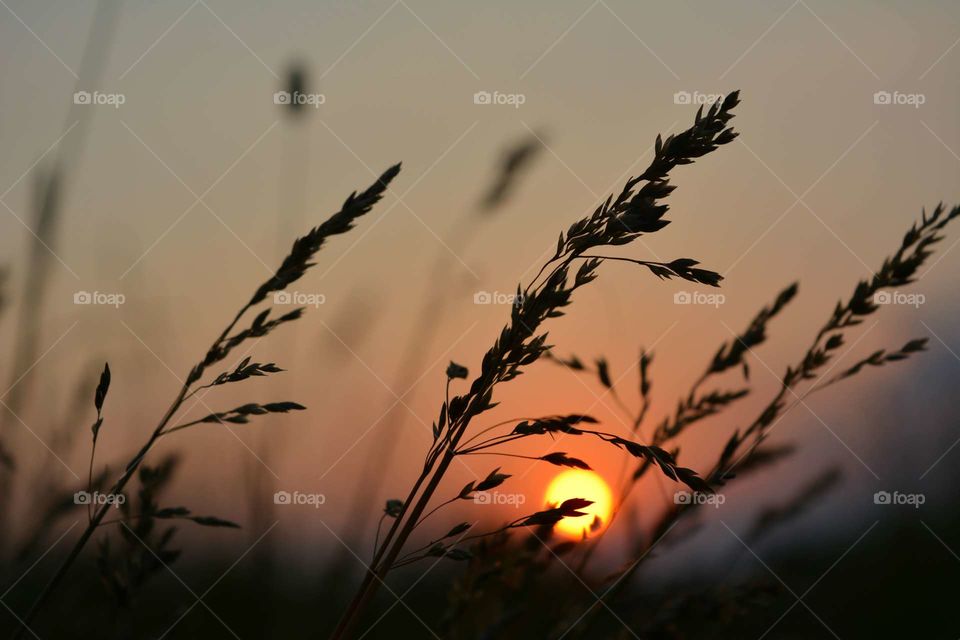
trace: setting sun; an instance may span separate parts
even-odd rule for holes
[[[572,518],[564,518],[556,526],[556,530],[559,534],[579,539],[585,534],[589,537],[602,531],[610,520],[613,506],[613,498],[609,487],[603,478],[595,472],[575,469],[558,474],[551,482],[547,490],[545,499],[548,504],[557,505],[568,499],[579,498],[590,500],[594,503],[583,509],[588,515]],[[599,519],[599,526],[592,532],[591,527],[596,519]]]

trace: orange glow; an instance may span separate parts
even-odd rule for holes
[[[581,510],[589,515],[562,519],[555,527],[557,533],[571,538],[580,539],[585,535],[589,537],[599,534],[605,529],[611,517],[613,506],[613,498],[609,487],[605,480],[595,472],[575,469],[560,473],[551,482],[546,492],[545,501],[551,505],[557,505],[570,498],[581,498],[593,501],[593,504]],[[597,517],[600,521],[595,529],[591,529]]]

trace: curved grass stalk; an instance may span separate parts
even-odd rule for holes
[[[175,398],[137,454],[128,462],[123,473],[110,489],[110,494],[118,494],[122,492],[158,439],[164,435],[166,427],[177,413],[194,387],[203,377],[208,368],[226,358],[232,350],[248,339],[262,337],[280,325],[302,317],[302,308],[276,318],[269,318],[269,307],[255,317],[249,328],[233,333],[240,320],[248,311],[266,300],[268,295],[282,290],[300,278],[314,264],[311,260],[330,236],[341,234],[352,229],[357,218],[369,212],[379,200],[400,169],[399,163],[387,170],[375,183],[362,193],[351,193],[340,210],[323,223],[295,241],[290,252],[274,275],[260,286],[251,298],[238,312],[209,348],[204,358],[192,368]],[[51,579],[37,597],[12,636],[14,639],[21,638],[40,609],[60,584],[108,513],[111,505],[105,502],[94,510],[87,526]],[[98,415],[102,400],[98,389]]]
[[[733,115],[731,111],[739,102],[738,92],[731,92],[722,103],[714,103],[705,114],[701,107],[691,128],[664,140],[657,136],[653,161],[642,174],[627,181],[619,196],[611,196],[590,215],[571,225],[559,238],[556,251],[527,286],[517,291],[519,303],[512,308],[510,321],[484,356],[479,375],[474,379],[468,392],[443,403],[434,443],[426,457],[422,473],[416,479],[379,548],[359,588],[331,637],[338,639],[350,636],[354,627],[389,572],[394,568],[402,551],[429,504],[474,419],[494,406],[493,395],[497,385],[510,381],[549,350],[546,333],[537,334],[543,322],[562,315],[575,290],[592,282],[604,257],[587,257],[593,248],[623,246],[645,234],[656,232],[670,223],[663,218],[669,207],[660,201],[675,189],[668,181],[668,173],[678,165],[686,164],[734,140],[737,134],[727,126]],[[677,277],[716,287],[721,277],[715,272],[694,267],[698,262],[684,258],[669,263],[643,264],[661,278]],[[669,455],[620,438],[618,444],[635,455],[642,451],[656,460],[663,472],[699,488],[703,484],[693,471],[677,469]],[[583,263],[574,269],[576,260]]]

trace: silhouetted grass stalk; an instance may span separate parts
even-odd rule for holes
[[[570,304],[573,292],[597,278],[595,271],[607,257],[591,255],[591,249],[626,245],[641,236],[661,229],[670,223],[662,218],[670,207],[660,202],[675,189],[668,181],[668,173],[678,165],[686,164],[734,140],[737,134],[727,126],[739,101],[737,92],[732,92],[721,102],[713,103],[705,114],[699,109],[692,127],[663,141],[658,135],[653,162],[640,176],[628,180],[619,196],[611,196],[590,215],[571,225],[559,238],[555,254],[546,261],[529,285],[521,290],[518,286],[518,302],[512,309],[510,322],[483,358],[480,374],[475,378],[468,392],[443,402],[434,432],[434,444],[426,456],[424,468],[394,518],[394,523],[379,546],[359,588],[332,637],[346,637],[396,562],[456,455],[478,452],[476,446],[467,451],[458,448],[474,418],[496,405],[492,400],[495,387],[514,378],[549,350],[546,333],[536,335],[544,321],[564,315],[562,308]],[[668,452],[604,433],[601,438],[637,457],[646,459],[657,465],[665,475],[702,491],[710,488],[692,470],[678,467]],[[722,278],[713,271],[697,268],[697,261],[683,257],[668,263],[634,261],[661,278],[679,278],[716,287]],[[587,416],[569,416],[516,425],[513,435],[528,437],[560,432],[575,435],[589,434],[576,424],[595,421]],[[556,509],[531,514],[524,522],[541,524],[576,515],[589,501],[573,498]],[[556,453],[538,458],[553,465],[587,467],[585,462]],[[499,486],[508,476],[494,472],[478,487]],[[448,379],[467,377],[467,370],[452,363],[447,372]],[[461,497],[475,489],[472,482],[461,491]],[[439,549],[441,557],[450,553],[451,546]]]
[[[159,438],[180,428],[174,427],[167,431],[167,426],[189,396],[203,388],[196,385],[203,377],[209,367],[224,360],[233,349],[248,339],[262,337],[281,325],[300,318],[304,309],[300,308],[277,318],[269,318],[270,308],[259,313],[249,328],[231,334],[245,313],[265,301],[270,294],[282,290],[300,278],[314,263],[310,261],[330,236],[344,233],[352,229],[356,219],[365,214],[379,201],[390,182],[399,173],[400,165],[395,165],[386,171],[376,183],[360,194],[355,193],[348,197],[340,211],[334,214],[325,222],[294,242],[292,249],[274,275],[257,289],[253,296],[238,312],[209,348],[204,358],[191,369],[176,397],[137,454],[127,464],[123,473],[110,489],[110,493],[115,495],[121,493]],[[96,508],[87,526],[62,564],[34,602],[12,637],[21,638],[36,614],[64,578],[111,507],[108,502]],[[272,412],[270,405],[245,405],[243,407],[196,422],[246,422],[246,416]],[[262,375],[244,368],[245,360],[232,374],[227,372],[219,375],[208,387],[246,379],[254,375]],[[102,423],[100,415],[103,394],[98,386],[97,399],[98,417],[94,431],[94,439]],[[284,411],[294,407],[292,403],[277,403],[276,411]]]
[[[912,339],[900,348],[877,350],[823,383],[821,379],[832,369],[821,372],[845,343],[846,332],[879,309],[875,296],[884,289],[902,287],[913,283],[918,270],[932,254],[932,247],[944,238],[940,233],[954,218],[960,217],[960,206],[955,206],[948,213],[941,202],[928,217],[923,211],[920,221],[910,227],[896,252],[886,259],[870,279],[859,281],[848,300],[838,302],[828,320],[817,332],[811,344],[798,362],[788,367],[772,399],[746,428],[735,431],[726,444],[713,468],[706,476],[711,486],[718,489],[734,478],[734,470],[750,463],[774,426],[811,394],[857,374],[866,367],[877,367],[907,359],[912,354],[925,350],[926,338]],[[783,291],[772,307],[764,309],[748,330],[720,349],[705,377],[742,362],[743,356],[763,340],[765,323],[795,295],[796,284]],[[639,550],[637,560],[609,578],[613,583],[600,599],[605,602],[613,601],[624,589],[654,546],[669,533],[682,515],[697,509],[697,504],[671,506],[654,529],[653,535]],[[658,432],[664,438],[672,437],[682,430],[665,428],[669,421]],[[594,619],[598,610],[593,607],[585,618],[584,631]],[[812,385],[801,394],[796,391],[801,384],[813,380]]]
[[[38,174],[34,199],[33,238],[19,313],[8,395],[0,422],[0,518],[9,519],[11,506],[10,493],[13,483],[14,453],[1,439],[7,436],[11,419],[19,414],[29,401],[33,376],[21,374],[34,366],[38,357],[42,323],[42,309],[51,281],[52,253],[57,245],[57,230],[60,226],[66,170],[76,165],[80,159],[93,111],[83,105],[71,104],[62,130],[64,134],[49,170]],[[120,4],[118,0],[99,0],[84,47],[74,92],[98,86],[118,17]],[[6,528],[0,526],[0,554],[4,552]]]

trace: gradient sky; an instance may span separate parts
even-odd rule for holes
[[[67,414],[79,379],[87,393],[104,359],[115,372],[99,459],[114,463],[137,447],[173,397],[183,376],[250,293],[276,266],[294,235],[322,219],[394,161],[405,164],[392,192],[351,234],[334,239],[295,290],[326,297],[295,329],[261,342],[249,355],[291,370],[279,377],[208,395],[196,414],[254,400],[296,400],[311,411],[226,432],[214,426],[163,446],[186,455],[174,500],[241,520],[247,511],[243,475],[256,470],[279,488],[325,493],[322,527],[314,513],[284,520],[279,535],[306,538],[343,527],[350,489],[385,429],[402,429],[382,491],[368,498],[371,512],[401,493],[417,470],[442,393],[444,367],[451,358],[474,369],[507,316],[508,306],[473,304],[476,291],[508,292],[531,277],[560,232],[647,165],[655,135],[688,127],[696,110],[674,96],[743,92],[735,121],[741,140],[674,174],[670,226],[624,253],[642,259],[693,257],[726,276],[720,308],[672,304],[686,283],[660,282],[638,269],[612,263],[550,332],[559,352],[609,357],[614,377],[632,391],[637,349],[655,345],[653,419],[665,416],[717,347],[790,281],[801,280],[801,294],[751,365],[757,396],[732,418],[748,419],[771,393],[786,363],[798,357],[836,302],[892,252],[921,207],[960,200],[959,5],[949,2],[622,2],[366,2],[134,1],[122,3],[100,83],[80,89],[124,96],[123,106],[71,104],[96,3],[7,0],[0,10],[0,192],[0,245],[18,297],[31,238],[31,166],[44,167],[61,151],[76,159],[65,175],[63,225],[53,247],[55,282],[46,305],[41,360],[31,372],[35,402],[20,416],[27,426],[14,436],[25,458],[69,479],[85,470],[91,406],[80,417]],[[928,410],[921,421],[926,437],[901,457],[896,421],[917,414],[959,366],[956,229],[913,291],[926,295],[924,306],[883,308],[844,362],[923,334],[931,337],[930,355],[827,394],[786,421],[780,434],[802,446],[797,457],[782,466],[784,481],[753,488],[754,496],[781,497],[819,468],[837,462],[865,497],[902,476],[918,478],[953,443],[955,428]],[[592,381],[543,363],[505,390],[495,418],[585,410],[619,428],[613,404]],[[487,220],[475,209],[503,147],[535,130],[548,145],[505,208]],[[396,374],[423,300],[443,273],[446,315],[429,327],[422,366],[410,380]],[[308,68],[310,91],[324,94],[324,104],[293,122],[272,100],[294,60]],[[682,442],[686,463],[703,469],[736,423],[722,419]],[[525,476],[516,488],[538,499],[554,469],[504,463],[505,471]],[[119,309],[71,304],[76,291],[120,292],[127,298]],[[82,433],[76,447],[44,448],[61,421],[73,419]],[[606,475],[616,474],[621,459],[591,445],[582,451]],[[521,106],[474,104],[478,90],[523,95]],[[483,459],[455,471],[450,491],[496,465]],[[874,104],[879,91],[922,96],[923,105]],[[14,315],[7,313],[0,324],[7,351],[15,338]]]

